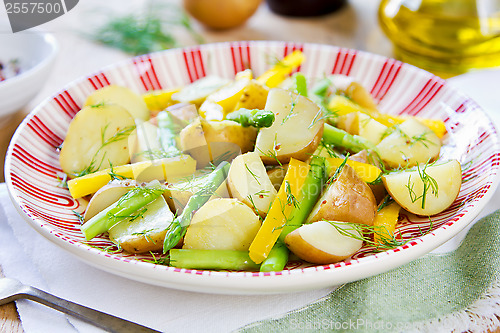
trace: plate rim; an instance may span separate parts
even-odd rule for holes
[[[314,270],[307,268],[274,273],[232,272],[232,273],[196,270],[175,269],[160,265],[122,258],[118,260],[109,254],[92,248],[84,244],[74,244],[56,235],[50,230],[41,226],[23,210],[21,204],[15,194],[10,172],[13,145],[26,127],[29,121],[50,101],[60,93],[80,83],[86,79],[110,69],[130,64],[133,60],[146,55],[142,55],[117,62],[69,82],[41,102],[30,112],[19,126],[12,138],[7,151],[4,170],[9,196],[17,210],[28,224],[43,236],[68,252],[94,267],[122,276],[139,281],[171,288],[202,292],[230,294],[262,294],[292,292],[332,286],[331,279],[334,278],[339,284],[356,280],[351,277],[375,260],[380,263],[376,269],[371,270],[369,274],[364,273],[362,278],[379,274],[414,260],[452,238],[473,221],[492,197],[500,181],[499,166],[494,167],[497,171],[494,175],[490,172],[488,180],[492,180],[487,191],[480,201],[476,201],[467,212],[467,218],[447,226],[440,226],[431,233],[418,238],[409,246],[357,259],[356,265],[347,264],[329,265],[332,269],[325,269],[325,265],[316,266]],[[295,42],[277,41],[238,41],[232,42],[213,43],[196,46],[179,48],[151,53],[146,56],[179,50],[189,50],[246,43],[252,43],[268,45],[289,45]],[[496,145],[495,153],[500,154],[499,134],[496,126],[489,115],[472,99],[451,85],[445,83],[454,93],[466,98],[487,118],[493,129],[492,136]],[[331,45],[311,43],[299,43],[305,45],[329,49],[333,48],[351,50],[381,59],[392,59],[378,54]],[[309,285],[304,289],[304,276],[307,276]],[[258,286],[262,279],[266,279],[267,286]],[[125,261],[132,262],[137,265],[124,265],[120,264]],[[245,281],[246,287],[237,286],[241,280]],[[447,237],[440,236],[445,230]]]

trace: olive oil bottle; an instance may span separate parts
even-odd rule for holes
[[[464,73],[473,70],[500,66],[500,0],[382,0],[379,9],[379,22],[386,35],[390,38],[394,45],[394,51],[396,58],[432,72],[444,78]]]

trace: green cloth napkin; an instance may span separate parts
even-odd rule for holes
[[[303,332],[323,330],[350,332],[405,332],[427,328],[431,332],[456,329],[486,329],[498,323],[498,319],[481,318],[481,312],[491,312],[493,306],[499,309],[500,291],[499,285],[500,263],[500,210],[477,222],[471,229],[457,250],[444,254],[430,254],[389,272],[359,281],[347,284],[314,303],[288,313],[279,318],[274,318],[254,323],[240,329],[241,332],[283,332],[298,331]],[[482,300],[481,305],[476,303]]]

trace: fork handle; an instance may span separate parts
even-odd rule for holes
[[[131,333],[140,332],[148,333],[157,332],[160,332],[141,325],[98,311],[69,301],[65,300],[43,291],[33,287],[29,287],[24,293],[24,298],[32,300],[78,318],[101,328],[109,332]]]

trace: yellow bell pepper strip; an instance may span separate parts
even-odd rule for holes
[[[378,210],[376,214],[373,226],[376,232],[374,234],[374,243],[383,245],[382,244],[393,237],[396,225],[398,221],[399,214],[401,207],[397,202],[393,202],[388,205]]]
[[[347,97],[340,95],[335,95],[330,98],[327,107],[335,116],[340,116],[355,112],[360,112],[365,114],[384,125],[390,127],[402,123],[406,120],[412,117],[406,116],[398,116],[381,113],[375,110],[365,108],[347,98]],[[442,120],[416,117],[413,117],[428,127],[441,139],[447,132],[445,124]]]
[[[366,182],[369,183],[373,182],[378,179],[378,178],[383,171],[377,167],[373,165],[356,161],[351,160],[347,159],[347,164],[353,168],[361,179]],[[326,159],[327,163],[327,174],[331,175],[336,171],[339,166],[343,163],[344,159],[342,158],[331,157]]]
[[[112,180],[111,174],[114,174],[122,178],[133,178],[133,168],[131,164],[113,167],[113,170],[107,169],[102,170],[80,177],[72,179],[67,182],[68,188],[72,197],[76,199],[87,195],[92,194]]]
[[[136,163],[113,167],[113,169],[107,169],[99,171],[80,177],[72,179],[67,182],[69,191],[73,198],[77,199],[96,192],[115,177],[119,179],[135,179],[142,182],[147,182],[156,179],[164,179],[170,181],[176,178],[186,176],[192,174],[196,168],[196,161],[188,155],[181,155],[173,157],[151,161],[145,161]]]
[[[257,265],[266,259],[277,240],[292,212],[294,205],[298,204],[297,199],[300,193],[303,184],[308,174],[310,166],[307,163],[291,158],[285,177],[276,197],[272,204],[266,217],[262,225],[249,248],[249,256]]]
[[[160,111],[175,103],[172,100],[172,95],[180,90],[179,88],[174,88],[176,89],[162,90],[149,92],[142,95],[143,99],[147,106],[150,111]]]
[[[313,155],[310,162],[310,166],[308,174],[302,186],[298,199],[300,204],[292,210],[290,217],[284,225],[277,241],[270,252],[267,258],[261,263],[260,271],[264,272],[273,271],[282,271],[288,261],[288,255],[289,251],[284,242],[286,235],[298,228],[303,224],[309,215],[322,192],[323,186],[326,181],[326,163],[324,158],[319,156]]]
[[[305,60],[304,54],[300,51],[296,50],[282,59],[282,60],[273,67],[267,71],[257,78],[258,82],[267,86],[270,88],[274,88],[278,86],[287,76]]]
[[[444,121],[437,119],[423,118],[419,117],[405,116],[404,115],[400,116],[378,113],[373,118],[378,121],[387,126],[391,126],[402,123],[410,118],[413,118],[419,121],[428,127],[441,139],[447,132],[446,125],[445,127]]]

